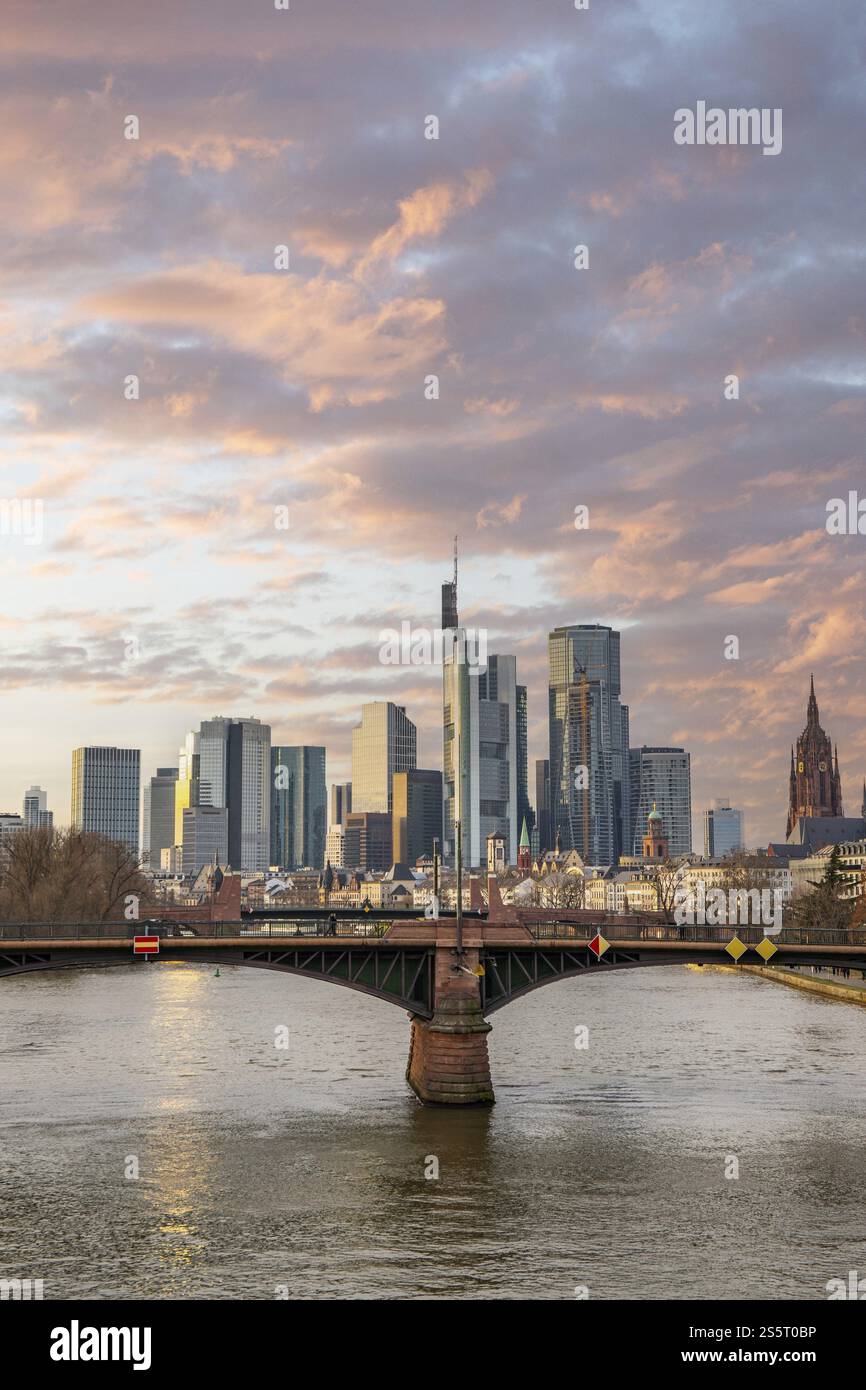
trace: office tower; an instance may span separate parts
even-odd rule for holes
[[[554,849],[554,838],[552,834],[550,807],[550,764],[548,759],[535,761],[535,780],[538,847],[539,852]]]
[[[690,755],[681,748],[643,746],[629,751],[633,836],[633,854],[640,854],[647,831],[647,820],[655,805],[662,819],[672,860],[689,853],[692,847],[691,815]]]
[[[156,773],[144,787],[142,806],[142,863],[156,869],[160,868],[162,850],[175,845],[175,790],[178,777],[178,768],[158,768]]]
[[[228,810],[228,862],[234,870],[251,872],[268,870],[270,859],[271,768],[270,747],[271,728],[256,718],[216,718],[202,722],[199,733],[199,804]]]
[[[276,746],[271,749],[271,864],[283,869],[322,868],[325,851],[327,798],[325,781],[326,769],[326,749],[319,746]]]
[[[74,749],[72,759],[71,821],[73,828],[90,833],[97,833],[124,843],[137,859],[139,849],[140,750],[107,746],[88,746]]]
[[[519,828],[517,822],[517,707],[516,656],[489,654],[486,667],[480,668],[464,628],[447,633],[443,653],[444,858],[453,865],[455,853],[455,820],[461,821],[463,866],[481,867],[489,834],[502,834],[506,840],[509,864],[516,863]]]
[[[383,872],[390,867],[392,842],[390,813],[382,813],[353,811],[347,814],[344,838],[344,868],[376,872]]]
[[[194,806],[183,810],[182,845],[182,872],[186,875],[195,875],[204,867],[215,862],[223,866],[230,862],[229,845],[229,813],[226,807]]]
[[[174,845],[181,845],[183,836],[183,811],[200,803],[200,737],[198,732],[190,731],[186,736],[184,744],[179,751],[178,764],[178,774],[175,787]]]
[[[792,746],[789,780],[789,807],[786,836],[789,840],[799,818],[806,817],[843,817],[841,782],[838,763],[838,747],[834,750],[830,739],[820,724],[813,675],[807,707],[807,723],[797,741],[796,757]]]
[[[351,782],[332,784],[329,797],[329,810],[328,823],[329,827],[344,826],[346,814],[352,810],[352,786]]]
[[[340,824],[330,825],[327,831],[325,849],[325,861],[323,869],[329,862],[334,869],[345,867],[345,827]]]
[[[704,811],[704,856],[708,858],[720,858],[734,851],[744,849],[743,818],[742,811],[732,808],[727,797],[715,801],[715,807]]]
[[[535,825],[535,815],[528,796],[528,721],[527,688],[523,685],[516,685],[516,725],[517,791],[517,817],[518,833],[522,835],[522,827],[525,821],[530,837]]]
[[[392,817],[392,860],[396,863],[404,863],[412,867],[421,856],[432,856],[434,839],[442,840],[443,792],[442,774],[437,770],[414,769],[395,773],[393,778]]]
[[[352,810],[359,812],[390,813],[392,804],[392,780],[394,773],[415,768],[417,735],[416,727],[406,714],[405,708],[389,702],[377,701],[362,705],[361,723],[352,730]]]
[[[579,624],[557,628],[549,634],[549,704],[551,817],[553,837],[559,836],[563,850],[576,849],[587,864],[614,865],[622,852],[629,823],[627,745],[622,744],[628,718],[620,699],[620,634],[608,626]]]
[[[443,583],[441,590],[441,626],[444,633],[458,628],[457,592],[457,536],[454,540],[454,568],[452,580]]]
[[[23,804],[23,824],[29,828],[53,828],[53,813],[47,809],[47,792],[38,786],[33,786],[25,792]]]

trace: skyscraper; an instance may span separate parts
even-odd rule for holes
[[[634,854],[641,855],[649,816],[655,806],[662,819],[671,858],[675,859],[692,851],[690,756],[683,748],[643,746],[629,751]]]
[[[551,827],[550,802],[550,764],[548,759],[535,761],[535,782],[538,848],[540,852],[553,849],[554,845]]]
[[[453,864],[455,853],[455,820],[460,819],[463,865],[478,868],[486,858],[486,841],[491,833],[505,836],[509,863],[516,863],[519,831],[517,816],[517,693],[515,656],[489,654],[485,668],[476,664],[465,629],[456,628],[444,643],[443,664],[444,806],[443,829],[447,861]]]
[[[190,731],[186,736],[184,744],[179,751],[177,779],[175,785],[174,845],[181,845],[183,836],[183,810],[199,804],[200,776],[200,737],[198,732]]]
[[[107,746],[87,746],[74,749],[72,757],[71,821],[73,828],[102,835],[125,844],[136,858],[139,852],[140,750]]]
[[[175,792],[179,768],[158,768],[156,774],[145,784],[142,801],[142,862],[154,869],[160,869],[162,850],[173,847],[177,842],[175,838]]]
[[[221,866],[230,862],[228,839],[228,811],[225,807],[193,806],[183,810],[182,847],[182,872],[186,875],[197,875],[204,866],[217,862]]]
[[[392,862],[402,862],[413,866],[418,858],[432,854],[434,839],[442,840],[443,792],[442,774],[437,770],[414,769],[395,773],[393,779],[392,830]]]
[[[325,851],[327,798],[325,781],[326,771],[326,749],[320,746],[278,746],[271,748],[271,864],[282,869],[321,868]]]
[[[271,768],[270,747],[271,728],[256,718],[216,718],[202,722],[199,735],[199,805],[226,809],[228,813],[228,862],[235,871],[266,871],[270,861]]]
[[[53,813],[47,809],[47,792],[38,786],[33,786],[25,792],[23,804],[23,821],[25,826],[31,828],[53,828]]]
[[[521,836],[524,820],[530,837],[535,825],[535,816],[528,796],[528,715],[527,688],[523,685],[516,685],[516,725],[517,791],[517,818],[518,832]]]
[[[744,849],[743,818],[742,811],[732,808],[727,797],[715,801],[715,807],[705,810],[703,814],[704,826],[704,856],[710,858],[720,858],[736,850]]]
[[[786,836],[790,837],[799,819],[806,817],[843,817],[841,785],[838,762],[838,748],[834,751],[829,737],[820,725],[814,682],[812,676],[808,701],[806,725],[797,741],[796,756],[792,747],[789,781],[789,807]]]
[[[331,786],[329,796],[329,806],[328,827],[345,826],[345,817],[352,808],[352,781],[344,783],[335,783]]]
[[[360,723],[352,731],[352,810],[358,812],[390,813],[392,806],[392,779],[394,772],[416,768],[417,733],[415,724],[407,717],[405,708],[388,701],[376,701],[363,704]]]
[[[558,835],[563,849],[576,849],[588,864],[615,865],[623,849],[629,829],[628,769],[627,746],[622,742],[628,727],[627,707],[620,703],[620,633],[603,625],[580,624],[557,628],[549,634],[549,707],[551,827],[554,836]]]

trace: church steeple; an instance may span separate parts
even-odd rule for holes
[[[790,839],[798,821],[806,817],[839,817],[843,816],[841,785],[837,750],[820,724],[813,673],[810,677],[810,690],[807,707],[807,720],[792,756],[790,778],[787,838]]]

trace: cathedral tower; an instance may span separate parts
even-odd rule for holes
[[[829,737],[820,725],[813,676],[808,703],[806,725],[797,742],[796,751],[792,748],[789,781],[789,808],[787,830],[788,838],[801,817],[843,817],[840,773],[838,765],[838,749],[834,752]]]

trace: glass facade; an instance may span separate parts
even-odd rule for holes
[[[73,750],[72,762],[71,825],[76,829],[101,834],[113,840],[123,842],[137,858],[139,850],[140,758],[140,750],[119,748],[111,746],[90,746]]]

